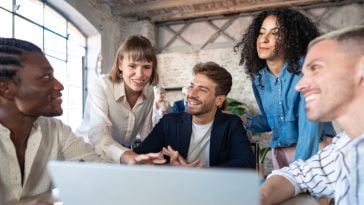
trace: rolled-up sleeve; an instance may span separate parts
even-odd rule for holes
[[[294,187],[296,195],[302,192],[308,191],[312,196],[317,197],[325,196],[334,197],[335,189],[335,183],[338,174],[336,164],[337,150],[345,147],[349,140],[345,138],[340,140],[341,141],[335,139],[333,143],[317,153],[317,154],[305,161],[301,160],[298,160],[290,164],[289,167],[285,167],[281,169],[273,171],[268,177],[279,175],[284,177],[291,182]]]

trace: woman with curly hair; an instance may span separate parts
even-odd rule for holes
[[[307,50],[307,46],[310,41],[319,35],[318,29],[308,18],[297,11],[289,9],[275,9],[261,12],[253,21],[243,36],[241,41],[234,47],[235,52],[241,49],[241,54],[240,65],[245,64],[245,71],[252,81],[253,91],[261,113],[260,115],[245,117],[244,115],[242,119],[246,127],[255,133],[272,131],[272,137],[270,145],[273,149],[272,151],[273,167],[275,169],[286,166],[295,159],[306,159],[317,152],[319,143],[325,136],[335,136],[335,131],[330,123],[318,123],[310,122],[306,117],[305,102],[303,96],[295,90],[295,86],[300,78],[301,68]]]

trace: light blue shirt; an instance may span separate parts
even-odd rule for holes
[[[302,76],[290,73],[287,68],[288,63],[285,63],[279,77],[272,75],[266,67],[260,70],[259,73],[261,76],[261,83],[259,83],[259,76],[255,75],[252,81],[252,85],[254,94],[261,113],[260,115],[250,116],[249,119],[247,128],[251,130],[254,133],[267,132],[272,131],[272,138],[269,145],[273,148],[287,147],[296,145],[296,150],[295,159],[306,159],[318,152],[318,144],[324,135],[336,136],[336,133],[331,123],[317,123],[309,121],[306,116],[305,101],[303,96],[295,90],[295,86]],[[301,64],[304,60],[300,60]]]

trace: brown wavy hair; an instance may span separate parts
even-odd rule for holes
[[[204,63],[200,63],[196,64],[193,68],[193,73],[194,75],[198,74],[202,74],[206,76],[214,82],[216,83],[216,86],[215,90],[216,96],[223,95],[227,96],[231,89],[232,85],[232,77],[230,73],[224,68],[214,62],[208,62]]]

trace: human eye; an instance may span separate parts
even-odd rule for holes
[[[313,65],[309,67],[309,70],[312,72],[317,72],[319,68],[319,66],[315,65]]]
[[[53,79],[54,78],[53,73],[51,70],[50,72],[46,72],[40,77],[43,79]]]
[[[128,67],[132,69],[135,69],[136,68],[136,64],[130,63],[132,64],[128,64]]]
[[[275,28],[276,29],[273,29],[271,33],[273,34],[271,35],[278,36],[279,34],[279,29]]]
[[[146,69],[152,69],[152,65],[144,65],[143,68]]]
[[[200,90],[201,91],[205,93],[209,92],[207,91],[209,90],[203,87],[201,87]]]
[[[43,78],[48,79],[52,78],[51,77],[51,75],[49,74],[47,74],[43,76]]]

